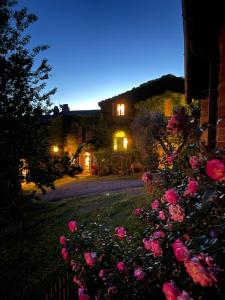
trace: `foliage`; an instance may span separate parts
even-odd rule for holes
[[[198,137],[198,130],[196,130],[196,121],[191,114],[187,115],[183,109],[176,111],[168,123],[169,135],[179,136],[182,142],[170,160],[165,156],[162,177],[164,181],[164,187],[151,181],[155,179],[149,173],[142,177],[146,185],[157,184],[156,194],[151,195],[154,200],[150,208],[146,206],[142,206],[135,209],[134,214],[141,224],[132,232],[121,226],[112,231],[100,219],[92,225],[93,229],[87,229],[78,224],[73,228],[69,227],[70,233],[66,236],[61,236],[60,241],[62,248],[61,254],[65,261],[70,261],[74,276],[74,282],[78,289],[79,299],[165,299],[183,300],[200,299],[223,299],[225,278],[223,273],[225,246],[224,204],[225,194],[224,184],[225,178],[225,165],[222,157],[223,153],[218,151],[210,153],[205,150],[198,139],[194,144],[194,137]]]
[[[141,158],[143,163],[148,166],[151,170],[155,170],[158,168],[159,160],[158,146],[160,144],[164,145],[165,141],[165,130],[162,128],[165,128],[165,118],[162,113],[153,112],[149,112],[146,110],[137,114],[132,123],[131,128],[133,133],[134,141],[136,147],[141,154]]]
[[[135,105],[135,107],[139,112],[145,110],[149,111],[150,112],[159,112],[164,114],[167,115],[166,109],[168,108],[166,106],[168,99],[170,103],[171,112],[170,116],[174,110],[183,106],[185,106],[185,98],[184,94],[174,92],[170,91],[167,91],[162,94],[148,98],[147,100],[139,102]]]
[[[171,146],[179,143],[179,138],[172,138],[167,136],[166,129],[166,125],[167,117],[171,115],[174,110],[180,107],[185,104],[185,99],[183,94],[167,91],[162,94],[150,98],[145,101],[138,102],[135,106],[137,111],[137,113],[131,125],[132,133],[133,131],[134,141],[137,149],[141,154],[143,163],[147,165],[152,171],[157,169],[163,152],[168,153],[172,152]],[[140,132],[142,133],[140,136]]]
[[[1,270],[0,279],[0,293],[2,299],[32,299],[38,300],[49,291],[56,281],[65,270],[65,265],[59,253],[61,247],[57,246],[58,251],[56,251],[56,245],[58,238],[58,233],[66,231],[65,222],[73,216],[79,218],[80,222],[90,227],[100,213],[102,220],[107,220],[107,224],[113,227],[119,225],[122,218],[125,225],[129,226],[129,228],[135,228],[136,224],[136,220],[132,218],[132,213],[133,209],[140,201],[144,203],[145,199],[144,193],[132,195],[122,192],[114,192],[107,196],[105,194],[99,195],[92,195],[77,197],[68,201],[59,201],[50,203],[45,201],[34,201],[34,203],[26,203],[23,209],[24,212],[22,220],[11,220],[6,216],[0,218],[1,228],[0,238],[1,240],[0,249],[1,257],[0,266]],[[65,183],[65,178],[56,181],[56,189],[63,183],[64,184],[72,181],[75,186],[78,182],[96,181],[100,184],[107,179],[102,177],[85,177],[78,179],[67,178]],[[106,180],[117,180],[121,178],[113,176]]]
[[[46,92],[45,85],[46,80],[49,78],[51,69],[46,59],[43,59],[38,67],[35,67],[35,59],[38,54],[48,48],[46,45],[38,46],[31,49],[29,45],[31,37],[25,34],[25,30],[38,19],[34,14],[30,14],[26,8],[15,10],[16,1],[10,0],[2,0],[0,6],[0,67],[1,71],[0,76],[0,124],[1,130],[0,135],[1,145],[0,143],[1,159],[0,164],[1,168],[0,173],[0,178],[2,189],[2,200],[6,203],[17,203],[21,197],[21,182],[25,179],[22,172],[23,168],[22,158],[26,160],[27,167],[30,171],[30,176],[40,187],[49,186],[53,186],[54,177],[49,168],[49,160],[47,148],[47,130],[42,126],[40,126],[40,117],[43,112],[48,113],[51,104],[50,97],[55,93],[55,89]]]

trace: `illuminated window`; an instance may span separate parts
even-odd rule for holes
[[[125,114],[125,105],[123,104],[117,104],[117,115],[120,116],[124,116]]]
[[[118,131],[114,134],[113,141],[113,147],[114,151],[123,151],[127,149],[128,145],[128,140],[124,131]]]

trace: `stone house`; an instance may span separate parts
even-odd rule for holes
[[[112,135],[107,143],[106,148],[111,149],[119,158],[124,153],[132,149],[134,144],[130,127],[136,113],[135,105],[140,101],[144,101],[152,97],[163,94],[168,91],[184,94],[184,79],[171,75],[166,75],[157,79],[149,81],[131,90],[108,99],[102,100],[99,104],[100,110],[94,110],[70,111],[67,104],[61,105],[61,112],[56,106],[52,115],[44,116],[42,121],[49,124],[51,135],[50,139],[51,143],[51,151],[52,155],[64,155],[65,153],[71,158],[77,150],[80,149],[76,159],[77,164],[81,165],[85,173],[93,173],[98,164],[93,150],[95,149],[97,144],[100,149],[102,144],[98,145],[99,135],[97,128],[101,121],[105,123],[107,129]],[[171,99],[167,99],[165,104],[172,114]]]

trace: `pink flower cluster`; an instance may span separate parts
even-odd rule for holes
[[[184,265],[188,274],[191,276],[195,284],[198,284],[202,286],[203,287],[212,286],[216,284],[217,283],[217,279],[214,273],[212,268],[211,270],[211,266],[208,266],[196,256],[191,257],[191,258],[184,262]]]
[[[184,196],[193,195],[197,192],[198,186],[198,182],[195,180],[190,180],[187,186],[187,188],[184,193]]]
[[[123,227],[118,227],[115,229],[118,239],[120,240],[124,239],[123,238],[126,234],[126,229]]]
[[[95,265],[96,261],[96,252],[85,252],[84,255],[85,260],[87,264],[91,267],[93,267]]]
[[[159,211],[159,219],[161,220],[165,220],[166,218],[164,211],[160,210],[162,211]]]
[[[188,260],[190,256],[190,252],[180,239],[177,239],[173,244],[173,251],[176,258],[179,262],[184,262]]]
[[[165,238],[165,233],[162,231],[155,231],[152,236],[148,239],[143,239],[144,247],[147,251],[151,251],[152,252],[154,257],[159,257],[163,255],[163,251],[160,244],[162,243],[158,240],[164,238]]]
[[[209,160],[206,165],[206,172],[209,177],[215,181],[224,181],[225,179],[225,166],[224,162],[218,159],[211,159],[213,160]]]
[[[151,207],[153,209],[158,209],[159,205],[159,200],[156,199],[152,202]]]
[[[183,208],[178,204],[174,205],[169,205],[169,211],[171,220],[175,221],[176,222],[183,222],[185,216]]]
[[[77,222],[73,220],[72,219],[69,223],[68,221],[68,227],[70,232],[73,233],[77,230]]]
[[[171,188],[166,191],[164,196],[167,202],[171,204],[176,204],[178,202],[179,198],[179,196],[176,191],[172,188]]]
[[[136,217],[140,217],[142,213],[142,209],[140,208],[135,208],[134,211],[134,213]]]
[[[127,271],[126,270],[126,267],[124,263],[125,262],[120,261],[122,262],[118,262],[117,265],[117,267],[118,271],[123,272]]]
[[[199,284],[204,287],[216,285],[217,280],[214,273],[215,265],[213,258],[211,256],[207,256],[203,254],[201,254],[198,256],[191,256],[190,252],[181,240],[177,239],[173,244],[173,248],[174,254],[176,258],[179,262],[183,263],[185,267],[187,272],[193,280],[195,284]]]
[[[182,291],[180,292],[179,288],[176,286],[174,282],[165,282],[163,285],[163,293],[165,294],[166,300],[193,300],[188,294],[186,291]]]
[[[67,261],[69,260],[69,252],[66,246],[67,246],[67,240],[65,236],[60,236],[59,239],[60,244],[64,247],[61,250],[61,254],[64,260]],[[77,222],[73,220],[72,219],[69,223],[68,221],[68,228],[71,233],[74,233],[77,229]]]
[[[169,121],[167,125],[167,129],[170,134],[173,135],[177,134],[183,130],[185,126],[186,118],[185,110],[183,107],[181,110],[174,113],[174,114]]]
[[[200,168],[201,164],[201,162],[198,156],[191,156],[189,159],[189,163],[192,169],[194,170],[198,170]]]
[[[137,280],[141,281],[144,280],[144,279],[146,275],[146,274],[143,269],[142,267],[137,267],[134,272],[134,276],[138,279]]]

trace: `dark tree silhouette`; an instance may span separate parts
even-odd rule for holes
[[[11,0],[0,0],[0,154],[0,173],[1,195],[2,204],[15,204],[22,198],[21,189],[21,183],[23,176],[22,171],[25,160],[28,168],[28,177],[40,187],[48,186],[52,185],[54,177],[48,171],[48,152],[46,147],[45,130],[43,126],[40,126],[40,117],[43,112],[48,112],[51,106],[50,97],[55,93],[55,89],[45,93],[46,80],[48,80],[51,69],[48,63],[47,59],[43,59],[37,68],[34,67],[35,59],[38,54],[49,47],[44,45],[32,48],[29,43],[31,37],[23,32],[38,18],[33,14],[30,14],[26,8],[18,10],[16,8],[17,1]]]

